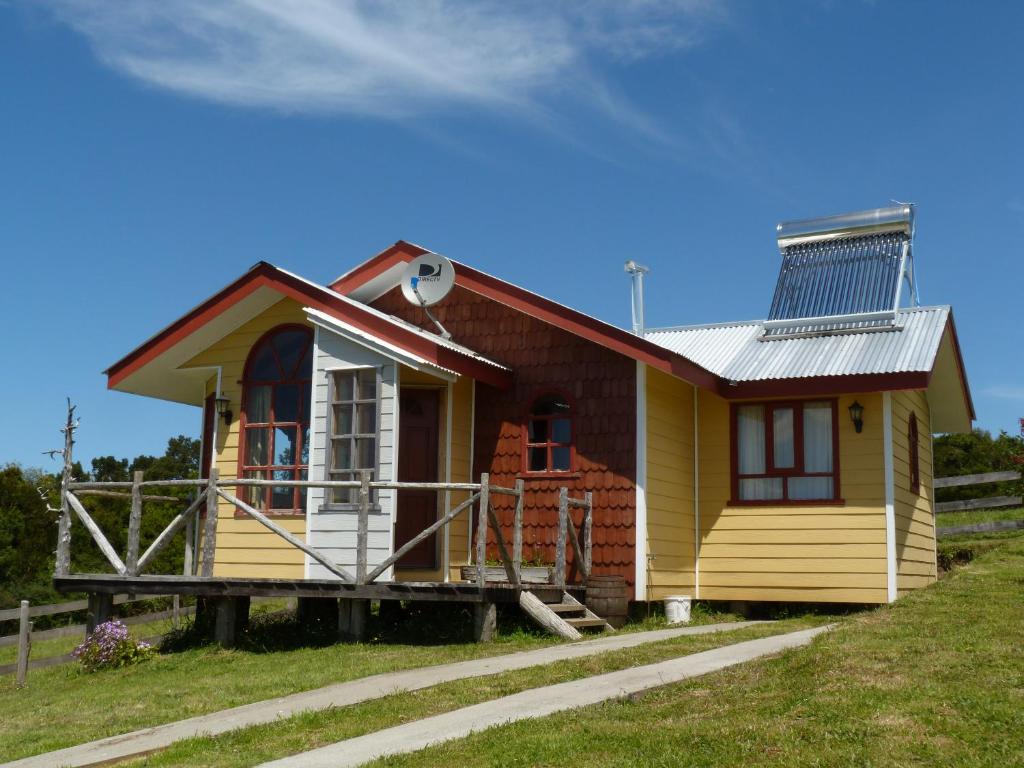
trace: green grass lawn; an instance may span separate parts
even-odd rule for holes
[[[938,513],[936,517],[937,527],[947,527],[986,522],[1010,520],[1024,520],[1024,507],[1009,507],[1007,508]]]
[[[42,640],[32,640],[30,659],[40,659],[68,654],[84,640],[84,632],[61,638]],[[170,618],[162,620],[133,625],[129,628],[134,636],[140,638],[158,638],[174,629]],[[285,609],[286,600],[263,600],[253,606],[253,613],[265,613]],[[17,645],[0,647],[0,665],[14,663],[17,659]],[[188,621],[187,617],[183,617],[183,621]]]
[[[243,640],[242,648],[227,652],[209,644],[164,655],[131,668],[83,674],[76,665],[30,670],[26,689],[16,690],[11,675],[0,679],[0,762],[256,701],[380,673],[538,648],[562,641],[524,626],[514,610],[500,616],[498,637],[494,643],[478,644],[468,641],[469,609],[455,609],[457,616],[431,620],[431,615],[410,615],[406,620],[417,629],[411,632],[401,625],[384,630],[378,616],[370,617],[374,641],[362,644],[327,644],[315,637],[297,637],[298,627],[290,617],[265,613],[274,606],[259,606],[263,617]],[[67,652],[79,639],[64,638],[39,644],[33,649],[36,657],[44,655],[39,646],[47,645],[47,652]],[[625,632],[664,627],[664,619],[657,616],[629,625]],[[695,610],[697,624],[733,618]],[[146,636],[146,626],[133,628],[135,636]],[[397,643],[395,638],[411,638]]]
[[[1007,539],[930,588],[909,595],[894,605],[847,619],[836,630],[816,639],[811,646],[634,697],[533,721],[491,729],[468,738],[374,764],[401,767],[449,765],[468,766],[738,766],[1024,766],[1024,538]]]
[[[211,768],[242,768],[364,734],[525,690],[660,661],[728,644],[826,623],[829,618],[822,616],[809,616],[709,635],[682,637],[638,647],[497,675],[439,685],[420,691],[398,694],[352,706],[304,714],[267,725],[243,729],[218,736],[184,740],[157,754],[129,762],[133,766],[157,767],[202,765]]]

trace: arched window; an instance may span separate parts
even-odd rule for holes
[[[909,459],[909,468],[911,491],[916,494],[920,493],[919,441],[917,417],[915,413],[911,413],[909,418],[908,429]]]
[[[526,472],[540,473],[563,472],[571,472],[574,464],[574,435],[573,410],[567,398],[558,393],[547,393],[533,401],[527,421],[524,468]]]
[[[312,368],[312,332],[303,326],[287,325],[277,327],[266,334],[255,344],[247,359],[243,380],[240,462],[242,477],[273,480],[307,480]],[[285,514],[305,512],[305,490],[290,486],[253,488],[246,494],[248,502],[257,508]]]

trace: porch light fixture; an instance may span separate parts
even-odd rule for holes
[[[230,399],[225,396],[219,396],[215,398],[216,411],[219,416],[223,417],[225,424],[230,425],[233,417],[233,413],[230,408]]]
[[[863,407],[856,399],[849,407],[849,411],[851,419],[855,428],[856,433],[861,433],[863,425]]]

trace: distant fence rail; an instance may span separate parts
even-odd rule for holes
[[[34,632],[31,619],[35,617],[57,615],[88,610],[88,600],[79,600],[62,603],[32,606],[24,600],[19,608],[0,610],[0,621],[19,620],[19,630],[17,634],[0,637],[0,648],[18,644],[18,654],[16,663],[0,665],[0,676],[14,673],[17,677],[16,684],[22,687],[28,670],[68,663],[74,659],[69,654],[33,659],[29,658],[33,641],[53,639],[79,634],[84,637],[88,629],[88,624],[79,624]],[[142,624],[171,618],[174,626],[178,626],[182,615],[188,615],[194,612],[194,607],[181,607],[179,595],[174,595],[172,608],[118,619],[127,625]],[[113,604],[118,605],[165,597],[167,595],[152,595],[144,597],[132,597],[121,595],[114,597]]]
[[[939,503],[935,504],[936,513],[963,511],[971,511],[1004,507],[1024,506],[1024,497],[1002,495]],[[1023,475],[1018,471],[1000,471],[995,472],[936,478],[933,485],[936,489],[990,484],[994,483],[1019,481]],[[952,535],[1024,529],[1024,520],[1005,520],[936,528],[936,533],[939,537]]]

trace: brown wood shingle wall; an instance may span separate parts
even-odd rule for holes
[[[527,480],[524,519],[524,558],[553,562],[557,527],[557,496],[560,485],[568,485],[571,495],[579,497],[587,490],[594,492],[594,572],[600,574],[622,573],[632,585],[634,571],[635,517],[636,363],[628,358],[459,286],[433,311],[458,342],[514,370],[514,385],[504,392],[479,383],[476,387],[473,478],[488,470],[494,483],[511,487],[519,476]],[[576,471],[569,477],[538,479],[522,474],[523,426],[532,399],[552,389],[570,395],[576,409],[575,419]],[[396,288],[373,303],[377,308],[433,331],[422,311],[408,304]],[[512,520],[511,499],[498,495],[496,509],[502,519]]]

